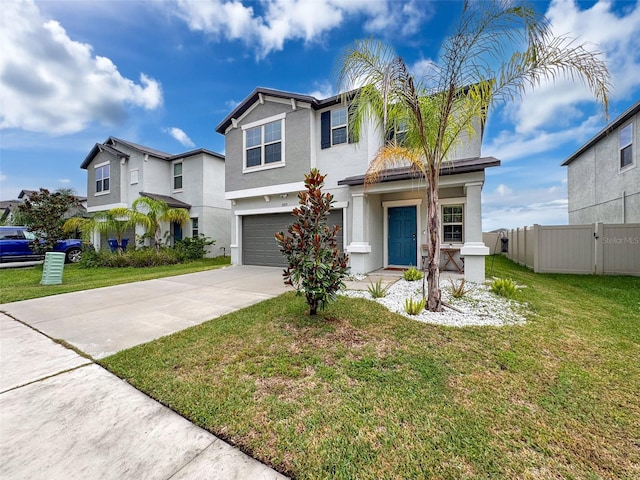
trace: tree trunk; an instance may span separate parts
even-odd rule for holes
[[[440,245],[438,203],[438,178],[436,169],[431,166],[428,168],[430,178],[427,179],[427,236],[428,243],[427,288],[427,296],[426,309],[430,311],[437,312],[442,311],[441,293],[439,281]]]
[[[318,304],[318,300],[314,297],[308,295],[307,298],[307,302],[310,308],[309,316],[314,316],[317,314]]]

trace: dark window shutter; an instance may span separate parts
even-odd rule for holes
[[[325,149],[331,147],[331,111],[321,112],[321,149]]]
[[[353,129],[353,116],[355,113],[355,108],[351,104],[348,109],[348,143],[356,143],[360,140],[358,136],[354,134]]]

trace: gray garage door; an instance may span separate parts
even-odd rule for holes
[[[288,225],[292,224],[294,219],[291,213],[252,215],[243,217],[242,228],[243,264],[248,265],[276,266],[281,267],[287,266],[274,237],[275,233],[287,230]],[[342,248],[343,242],[343,210],[331,210],[328,221],[328,225],[339,225],[338,245]]]

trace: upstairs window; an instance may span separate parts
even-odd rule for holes
[[[620,159],[620,168],[622,169],[629,166],[633,164],[633,145],[632,147],[633,139],[633,125],[632,123],[625,126],[619,130],[619,137]]]
[[[103,164],[105,165],[95,166],[96,178],[96,193],[108,193],[110,187],[109,183],[110,177],[110,164]]]
[[[182,190],[183,186],[183,162],[178,162],[173,164],[173,190]]]
[[[341,109],[332,111],[331,114],[331,139],[332,145],[335,145],[347,143],[347,111],[346,107]]]
[[[266,166],[283,163],[282,147],[283,129],[283,123],[282,120],[271,122],[244,130],[245,138],[245,168],[248,169],[262,166]]]
[[[397,120],[394,124],[390,131],[387,132],[387,143],[390,143],[394,141],[398,145],[403,146],[406,135],[408,131],[408,120]]]
[[[442,207],[442,221],[443,243],[463,243],[463,205],[447,205]]]
[[[357,142],[357,138],[352,138],[352,134],[349,130],[348,126],[349,114],[349,109],[345,107],[336,110],[326,111],[321,113],[321,148],[324,149],[343,144]]]

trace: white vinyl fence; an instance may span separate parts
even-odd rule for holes
[[[504,238],[508,239],[508,248],[507,257],[540,273],[607,274],[640,275],[640,224],[607,224],[597,223],[587,225],[545,226],[535,225],[531,227],[524,227],[510,230],[501,234],[493,233],[484,234],[483,240],[493,253],[500,253]]]

